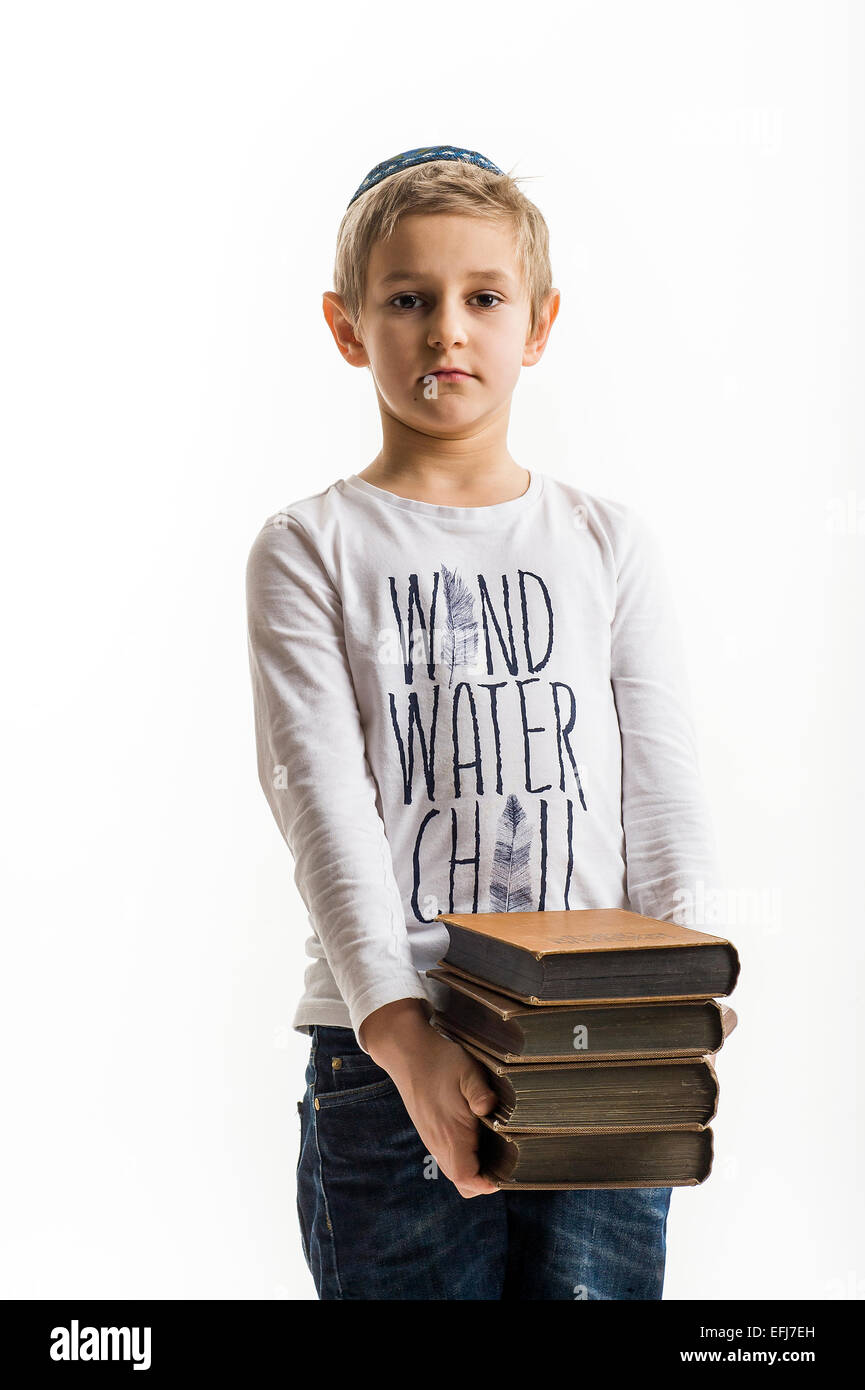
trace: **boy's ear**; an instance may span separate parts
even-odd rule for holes
[[[523,358],[522,365],[533,365],[538,361],[544,352],[551,329],[559,310],[561,297],[559,290],[552,288],[546,298],[539,319],[535,333],[526,342]]]
[[[362,343],[356,336],[342,297],[335,292],[323,292],[322,306],[324,315],[340,353],[351,366],[365,367],[371,364]]]

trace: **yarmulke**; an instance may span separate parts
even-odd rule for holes
[[[358,197],[390,175],[403,169],[433,160],[450,160],[467,162],[497,174],[504,174],[502,170],[491,161],[478,152],[445,145],[430,147],[423,147],[407,151],[392,157],[375,166],[367,175],[347,205],[349,208]]]

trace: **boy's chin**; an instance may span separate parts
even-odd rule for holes
[[[461,432],[482,421],[485,413],[474,407],[469,409],[464,406],[455,408],[439,410],[434,413],[415,409],[410,412],[403,412],[398,417],[403,424],[417,432],[432,436],[446,437],[458,429]]]

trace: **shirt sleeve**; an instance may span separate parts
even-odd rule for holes
[[[625,839],[628,897],[634,912],[712,931],[711,913],[722,885],[713,827],[703,792],[689,684],[677,616],[662,552],[654,534],[638,516],[628,510],[623,549],[618,561],[616,609],[611,627],[611,676],[622,741],[622,821]]]
[[[251,548],[247,568],[248,645],[253,692],[259,781],[295,863],[294,878],[364,1052],[361,1030],[364,1019],[377,1008],[404,997],[427,998],[422,979],[413,965],[402,902],[383,822],[376,805],[376,785],[367,759],[365,739],[346,650],[341,600],[303,523],[282,512],[265,525]]]

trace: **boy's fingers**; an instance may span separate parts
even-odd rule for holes
[[[500,1191],[495,1185],[486,1179],[479,1177],[475,1182],[469,1183],[454,1184],[462,1197],[466,1198],[470,1198],[481,1195],[491,1194]]]
[[[467,1097],[470,1107],[475,1115],[480,1116],[488,1114],[494,1106],[496,1102],[496,1098],[495,1094],[488,1090],[482,1088],[477,1091],[472,1093]]]
[[[472,1135],[466,1146],[461,1146],[452,1156],[452,1172],[449,1176],[462,1197],[469,1197],[493,1193],[499,1190],[491,1180],[480,1173],[479,1168],[476,1138]]]
[[[472,1173],[463,1172],[457,1175],[452,1180],[460,1195],[467,1197],[485,1194],[498,1190],[492,1182],[476,1171]]]
[[[463,1084],[463,1093],[473,1113],[478,1116],[487,1114],[495,1105],[497,1097],[490,1087],[486,1075],[477,1064]]]

